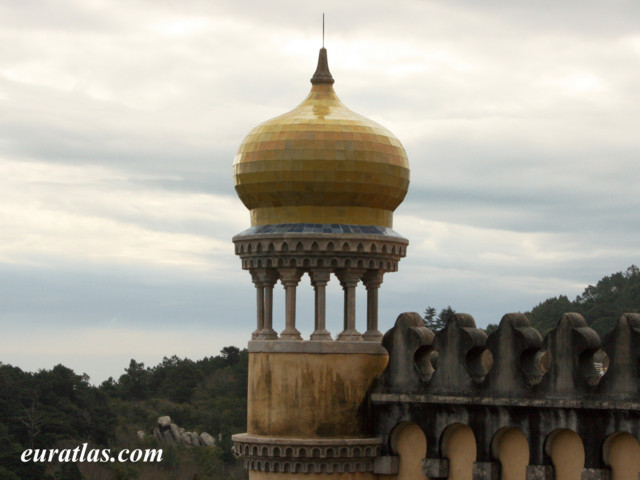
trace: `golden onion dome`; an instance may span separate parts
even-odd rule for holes
[[[350,110],[339,100],[332,86],[334,82],[328,68],[326,49],[322,48],[320,54],[310,93],[300,105],[291,111],[260,124],[248,134],[238,149],[233,165],[235,188],[241,200],[251,212],[251,226],[296,223],[369,225],[392,227],[392,213],[406,196],[409,182],[409,166],[405,150],[397,138],[386,128]]]

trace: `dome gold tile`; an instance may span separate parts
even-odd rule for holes
[[[295,109],[259,125],[250,132],[240,146],[234,160],[233,172],[237,192],[243,202],[251,211],[252,225],[291,223],[340,223],[362,225],[392,226],[392,213],[405,197],[409,182],[409,166],[405,151],[399,141],[385,128],[345,107],[334,92],[332,84],[314,84],[307,98]]]

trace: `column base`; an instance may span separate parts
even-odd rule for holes
[[[473,480],[500,480],[500,462],[480,462],[476,461],[473,464],[472,476]]]
[[[331,341],[333,340],[329,331],[325,329],[321,329],[323,330],[317,330],[312,333],[310,337],[310,340],[323,341]]]
[[[275,340],[279,337],[278,336],[277,332],[270,328],[269,329],[265,328],[263,328],[263,329],[259,331],[257,335],[256,340]]]
[[[297,329],[293,328],[294,329],[287,329],[283,330],[280,334],[280,339],[285,340],[302,340],[301,334],[300,333]]]
[[[352,330],[345,330],[339,334],[336,340],[339,341],[364,341],[364,340],[361,334],[354,329],[350,329]]]
[[[367,330],[363,335],[363,339],[366,341],[374,341],[379,342],[383,339],[383,335],[380,331],[376,330]]]
[[[449,474],[449,463],[448,459],[444,458],[424,458],[422,465],[422,470],[424,475],[430,478],[447,478]]]
[[[526,480],[553,480],[555,475],[553,466],[549,465],[527,465],[526,470]]]

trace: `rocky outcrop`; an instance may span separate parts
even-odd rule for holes
[[[199,435],[193,432],[189,432],[173,423],[169,416],[162,416],[158,418],[156,427],[154,428],[153,435],[158,442],[170,445],[205,446],[215,446],[215,438],[208,433],[204,432]]]

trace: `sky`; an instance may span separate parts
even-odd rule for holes
[[[326,13],[326,46],[338,96],[349,108],[389,128],[405,146],[411,167],[409,194],[394,214],[394,230],[411,241],[397,273],[386,274],[380,293],[380,330],[387,331],[401,312],[447,307],[473,315],[479,327],[498,322],[504,313],[529,310],[544,299],[562,294],[573,298],[604,276],[640,262],[640,4],[635,0],[528,1],[412,0],[301,1],[145,0],[27,0],[0,5],[0,361],[33,371],[61,363],[98,382],[121,375],[132,357],[150,367],[171,355],[196,359],[217,354],[225,345],[245,346],[255,326],[255,290],[233,249],[231,237],[249,227],[249,215],[233,191],[232,164],[236,150],[251,127],[297,106],[308,93],[322,39],[322,13]],[[312,329],[312,289],[305,275],[298,290],[298,327],[307,337]],[[328,286],[328,327],[335,334],[340,331],[342,303],[340,286],[334,278]],[[276,286],[274,328],[284,329],[284,290]],[[358,288],[358,328],[365,325],[364,287]]]

